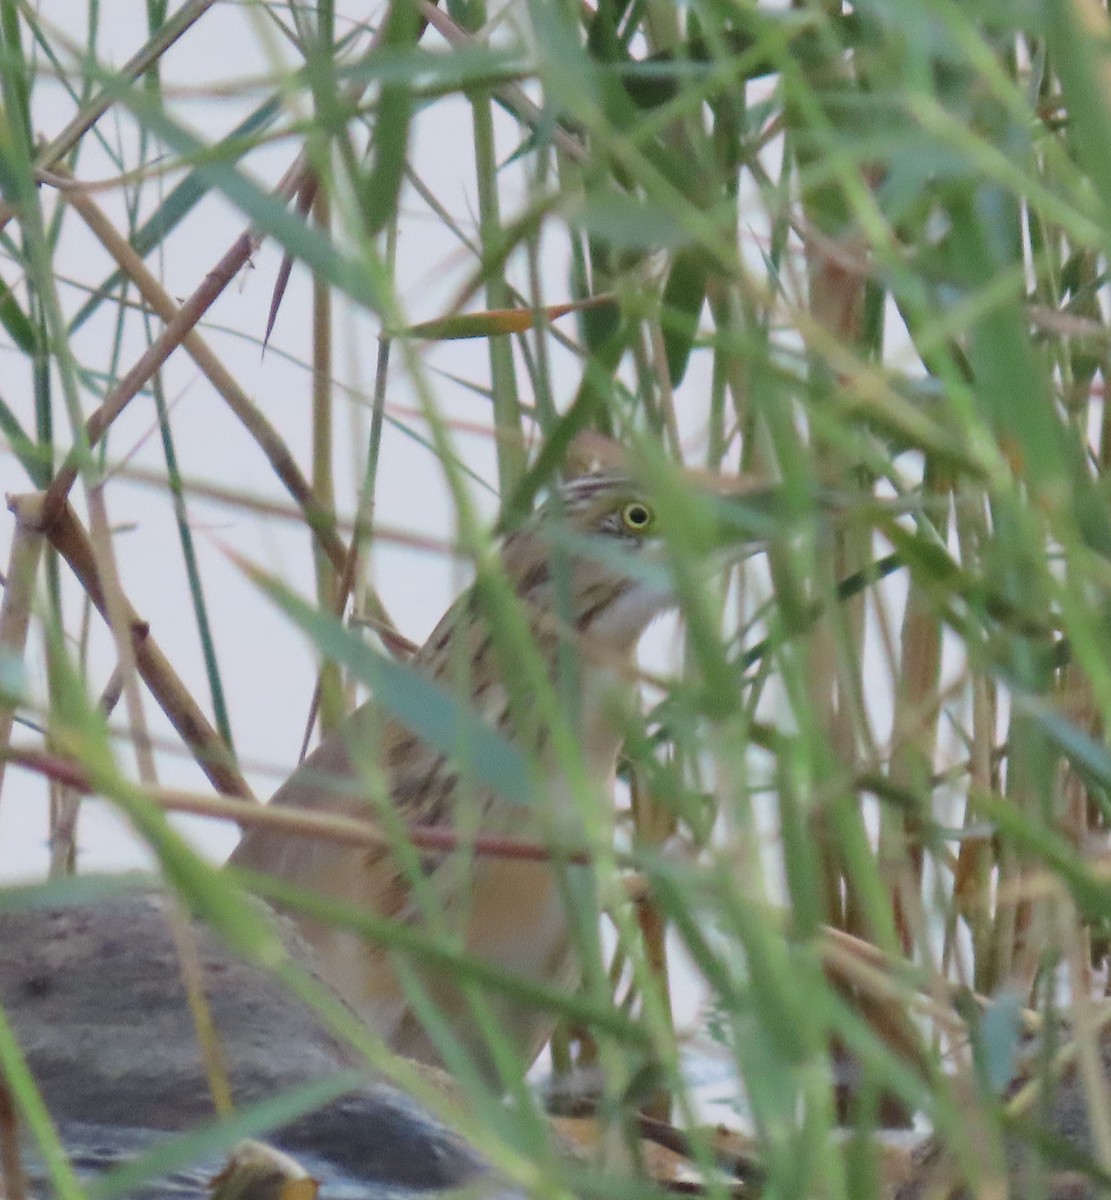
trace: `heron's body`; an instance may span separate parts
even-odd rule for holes
[[[356,848],[255,826],[245,834],[230,860],[238,866],[267,873],[337,901],[401,921],[435,924],[458,935],[467,952],[510,972],[555,986],[573,985],[576,971],[559,880],[547,862],[421,853],[421,867],[437,912],[424,910],[393,850]],[[591,555],[563,554],[562,576],[553,566],[553,547],[545,526],[557,520],[575,534],[609,535],[630,549],[643,547],[653,516],[626,478],[601,474],[572,481],[557,498],[557,504],[505,540],[502,562],[527,614],[533,649],[555,680],[560,648],[584,639],[604,648],[605,655],[576,654],[574,708],[586,785],[608,791],[613,783],[622,736],[613,705],[645,626],[672,601],[668,594],[626,577],[611,562]],[[535,838],[547,827],[527,805],[516,805],[472,785],[446,756],[367,703],[314,751],[274,796],[271,803],[364,817],[376,813],[371,799],[377,792],[404,822]],[[512,701],[508,664],[472,591],[461,596],[410,662],[464,697],[472,707],[541,766],[549,813],[574,804],[542,724]],[[411,1009],[388,950],[320,920],[298,919],[329,981],[401,1053],[442,1066],[441,1055]],[[451,974],[428,969],[420,978],[456,1037],[483,1067],[490,1067],[490,1047],[465,990]],[[531,1062],[551,1031],[548,1015],[500,997],[490,1001],[496,1028],[525,1062]]]

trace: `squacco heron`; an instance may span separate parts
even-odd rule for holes
[[[567,697],[567,647],[572,646],[575,714],[586,778],[599,788],[612,789],[622,738],[614,691],[629,690],[638,642],[652,619],[675,603],[661,573],[633,569],[661,545],[653,503],[628,476],[607,471],[581,476],[560,487],[530,521],[506,537],[500,553],[506,576],[527,617],[532,645],[557,693]],[[366,799],[375,777],[401,821],[527,836],[539,829],[528,810],[476,785],[458,765],[397,722],[374,711],[370,700],[321,743],[272,798],[272,804],[365,817],[375,812]],[[447,921],[456,916],[464,950],[512,972],[553,985],[574,985],[576,960],[556,871],[549,862],[477,857],[460,871],[459,855],[420,853],[422,872]],[[451,607],[410,663],[448,688],[526,752],[548,776],[548,799],[556,805],[573,803],[544,729],[522,707],[513,664],[492,628],[474,587]],[[256,826],[245,833],[230,862],[401,921],[425,921],[412,879],[391,850],[357,848]],[[298,917],[328,981],[401,1054],[442,1066],[441,1055],[409,1003],[389,951],[348,931]],[[429,970],[421,975],[452,1032],[485,1070],[492,1069],[489,1042],[459,981]],[[492,1001],[496,1028],[526,1064],[533,1060],[552,1031],[550,1016],[500,998]],[[464,819],[463,805],[479,805],[478,818]]]

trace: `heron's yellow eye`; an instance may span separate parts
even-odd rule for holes
[[[654,523],[655,517],[651,507],[640,501],[635,501],[627,504],[623,509],[621,515],[623,526],[627,531],[638,534],[644,533],[651,528]]]

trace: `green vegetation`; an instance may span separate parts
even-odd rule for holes
[[[473,732],[485,779],[530,800],[528,759],[399,664],[406,654],[368,568],[391,437],[416,438],[455,506],[441,536],[486,571],[491,559],[476,477],[494,488],[508,528],[564,469],[616,446],[657,500],[683,613],[684,647],[629,726],[617,818],[590,786],[574,788],[582,835],[573,891],[585,983],[577,996],[499,976],[432,935],[288,895],[288,902],[395,943],[402,961],[469,976],[478,1006],[489,990],[562,1012],[554,1063],[602,1067],[601,1123],[634,1141],[638,1107],[688,1128],[696,1162],[714,1161],[682,1069],[668,974],[691,972],[707,995],[704,1023],[739,1078],[768,1196],[861,1198],[881,1194],[878,1112],[893,1101],[943,1133],[975,1189],[1002,1172],[1004,1135],[1037,1101],[1002,1096],[1021,1033],[1065,1012],[1095,1113],[1108,1113],[1098,1052],[1111,905],[1104,832],[1111,816],[1111,548],[1108,279],[1111,256],[1111,17],[1097,0],[860,0],[849,13],[821,0],[786,9],[711,0],[538,0],[489,11],[482,0],[394,1],[363,26],[325,0],[315,7],[244,2],[245,24],[279,64],[268,77],[211,83],[211,105],[236,103],[226,136],[199,134],[159,66],[181,60],[219,5],[147,1],[147,41],[123,68],[102,57],[95,1],[83,15],[86,43],[19,0],[0,0],[0,429],[5,490],[22,496],[0,616],[0,745],[27,748],[48,727],[49,753],[6,764],[8,792],[29,765],[53,776],[54,890],[71,886],[73,784],[84,780],[128,817],[187,906],[325,1010],[329,1002],[287,962],[266,924],[166,820],[144,709],[160,705],[218,793],[249,793],[232,748],[238,718],[219,652],[253,616],[208,586],[189,513],[202,477],[263,530],[289,515],[177,450],[190,410],[172,413],[159,372],[166,357],[188,355],[303,522],[320,612],[295,599],[298,583],[248,568],[289,616],[289,646],[308,636],[326,661],[314,706],[325,729],[343,717],[358,679],[438,743]],[[424,1007],[469,1100],[460,1109],[360,1037],[365,1053],[457,1123],[508,1174],[539,1195],[650,1196],[663,1187],[603,1135],[597,1163],[570,1165],[557,1154],[539,1099],[520,1087],[506,1105],[453,1048],[450,1026]],[[107,510],[140,426],[119,424],[138,407],[158,432],[207,685],[192,695],[173,668],[156,609],[132,593],[141,572]],[[304,463],[290,449],[278,406],[251,399],[261,339],[236,346],[208,312],[263,243],[313,280],[311,338],[298,408],[313,436]],[[398,251],[431,215],[459,238],[463,282],[449,311],[409,313]],[[428,368],[428,342],[485,337],[489,364],[476,380],[494,453],[478,457],[445,398],[457,384]],[[159,282],[161,267],[214,198],[240,216],[245,237],[196,263],[191,297]],[[341,385],[334,307],[369,314],[383,333],[370,394]],[[1,1019],[0,1067],[65,1196],[77,1190]],[[429,192],[414,147],[425,137],[449,145],[461,173],[448,195]],[[111,627],[119,667],[109,685],[88,666],[93,605]],[[756,532],[768,554],[708,580],[705,562]],[[89,147],[120,176],[108,199],[81,184]],[[59,133],[37,116],[40,97],[64,90],[75,118]],[[1079,1169],[1111,1172],[1111,1126]],[[353,485],[337,429],[364,433]],[[277,189],[259,183],[259,155],[289,164]],[[293,354],[283,332],[280,284],[268,356]],[[100,245],[93,272],[74,250],[76,229]],[[92,342],[81,332],[111,311],[114,336]],[[558,688],[539,686],[537,712],[560,713]],[[416,400],[408,411],[386,402],[398,379]],[[719,484],[739,475],[756,483],[758,498]],[[490,612],[513,608],[492,574]],[[0,910],[28,893],[0,887]]]

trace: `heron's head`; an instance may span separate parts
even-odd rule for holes
[[[579,476],[556,489],[531,520],[507,538],[503,552],[506,569],[518,594],[534,608],[565,617],[579,633],[625,645],[634,645],[653,618],[677,603],[662,560],[662,542],[655,504],[643,487],[623,473],[608,471]]]

